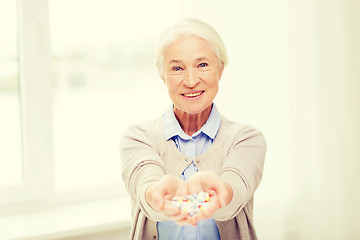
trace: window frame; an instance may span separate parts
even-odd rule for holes
[[[6,204],[45,198],[53,189],[52,133],[51,125],[52,119],[51,80],[51,65],[49,27],[48,4],[47,0],[35,0],[33,1],[17,0],[18,36],[19,79],[19,89],[21,112],[22,153],[23,165],[23,183],[16,186],[10,186],[2,189],[0,193],[0,204]]]
[[[53,100],[52,71],[52,57],[50,39],[49,0],[17,0],[18,36],[19,80],[19,88],[21,115],[20,113],[23,169],[23,182],[17,185],[11,186],[5,186],[0,189],[0,207],[1,212],[17,212],[20,206],[29,205],[29,208],[38,208],[67,203],[100,199],[125,195],[118,189],[123,189],[120,185],[116,183],[103,186],[97,186],[75,190],[60,192],[55,190],[55,175],[53,151]]]

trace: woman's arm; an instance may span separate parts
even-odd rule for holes
[[[157,140],[155,135],[147,125],[142,125],[140,126],[133,126],[128,129],[127,130],[122,137],[120,145],[121,149],[122,175],[127,191],[132,199],[144,213],[146,217],[155,220],[164,220],[165,218],[162,214],[152,208],[146,201],[145,194],[148,187],[158,182],[165,174],[165,168],[163,162],[160,158],[157,148]]]
[[[216,211],[214,215],[214,219],[220,221],[224,221],[234,217],[240,213],[240,212],[252,198],[261,180],[263,171],[266,148],[266,143],[263,134],[258,130],[250,126],[236,125],[235,129],[231,129],[231,133],[228,134],[227,143],[230,145],[229,150],[226,155],[219,173],[220,178],[232,187],[233,197],[230,203]]]
[[[122,137],[121,144],[122,176],[126,187],[131,197],[144,213],[146,217],[156,221],[168,220],[169,219],[174,221],[181,225],[196,223],[184,212],[181,212],[178,208],[172,205],[171,200],[174,196],[186,196],[188,193],[186,183],[178,177],[171,176],[166,174],[164,163],[159,154],[159,147],[156,145],[158,140],[150,125],[143,125],[141,126],[134,126],[129,128]]]

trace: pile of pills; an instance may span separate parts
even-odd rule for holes
[[[182,197],[173,197],[172,202],[173,206],[177,207],[182,211],[183,211],[187,212],[189,216],[193,216],[203,210],[204,205],[209,201],[210,197],[208,193],[206,192],[200,192],[198,193],[199,194],[195,193]]]

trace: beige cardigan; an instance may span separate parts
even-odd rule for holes
[[[253,223],[253,199],[254,193],[260,182],[262,177],[266,147],[265,139],[260,131],[248,125],[232,122],[222,117],[220,129],[211,147],[204,153],[191,160],[178,151],[172,140],[165,141],[162,128],[162,117],[146,123],[130,127],[123,136],[121,142],[122,176],[131,198],[133,223],[130,239],[157,239],[157,231],[156,222],[165,220],[164,216],[151,208],[145,200],[145,192],[148,186],[155,182],[165,174],[180,176],[182,172],[193,160],[199,171],[210,170],[217,172],[223,180],[229,183],[233,190],[233,199],[227,206],[217,211],[213,217],[219,228],[221,239],[225,240],[248,239],[257,239]]]

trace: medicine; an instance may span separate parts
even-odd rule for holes
[[[172,202],[173,206],[177,207],[182,211],[186,211],[189,216],[193,216],[198,213],[204,210],[204,206],[210,199],[210,195],[206,192],[198,192],[200,193],[195,193],[182,197],[173,197]]]

